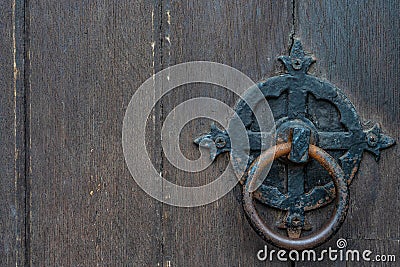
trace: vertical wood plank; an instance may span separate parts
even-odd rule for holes
[[[25,186],[26,182],[25,177],[25,118],[24,55],[24,1],[3,1],[0,5],[0,92],[0,146],[2,150],[0,157],[1,172],[0,177],[0,266],[21,266],[25,265],[26,253],[25,216]]]
[[[194,60],[214,61],[232,66],[243,72],[255,81],[274,75],[281,68],[276,58],[288,49],[292,27],[292,6],[290,1],[282,1],[271,3],[256,1],[216,1],[212,2],[202,1],[163,1],[163,67]],[[240,186],[238,185],[235,189],[219,200],[206,206],[191,208],[181,208],[163,205],[164,266],[268,266],[272,264],[276,266],[287,266],[288,263],[271,263],[258,261],[256,255],[259,249],[263,249],[265,244],[249,225],[242,212]],[[226,90],[205,84],[193,84],[178,88],[163,99],[163,118],[172,113],[175,106],[189,99],[201,96],[218,99],[233,107],[237,97]],[[195,175],[178,170],[164,158],[163,163],[163,177],[179,185],[192,186],[209,183],[225,170],[228,160],[228,155],[219,157],[207,170]],[[180,135],[182,153],[192,160],[199,156],[198,149],[193,142],[193,137],[209,131],[210,121],[198,119],[184,127]]]
[[[159,26],[155,20],[158,12],[157,3],[152,1],[99,1],[31,1],[31,83],[32,87],[31,102],[32,107],[31,130],[32,145],[31,152],[32,167],[31,182],[31,265],[39,266],[157,266],[161,259],[160,204],[143,192],[133,180],[125,164],[121,145],[122,123],[126,107],[136,89],[153,74],[155,61],[154,43],[157,38]],[[158,155],[157,148],[149,147],[150,154]],[[149,126],[149,137],[155,134]]]
[[[400,90],[400,81],[398,77],[399,67],[400,41],[399,37],[400,22],[398,15],[400,11],[400,5],[395,1],[357,1],[338,0],[334,1],[296,1],[296,35],[302,39],[305,49],[311,51],[318,59],[312,71],[316,75],[327,79],[341,88],[355,106],[361,118],[375,122],[379,122],[385,132],[398,141],[400,140]],[[371,154],[365,153],[360,169],[350,188],[351,197],[349,213],[343,226],[333,239],[342,238],[352,239],[354,246],[362,248],[368,239],[368,245],[378,249],[384,241],[389,244],[399,242],[400,226],[396,222],[400,220],[398,211],[400,206],[398,190],[400,186],[400,178],[398,174],[400,164],[398,160],[400,153],[400,146],[396,146],[383,151],[379,163],[375,162]],[[398,247],[394,246],[391,251],[398,251]]]

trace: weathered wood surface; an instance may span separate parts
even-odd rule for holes
[[[136,1],[41,1],[30,1],[31,45],[31,154],[31,215],[30,222],[31,256],[30,263],[34,266],[155,266],[162,261],[161,247],[162,241],[160,203],[148,196],[134,183],[125,164],[121,146],[122,122],[125,110],[133,93],[154,71],[153,66],[154,58],[152,44],[155,39],[157,26],[152,18],[158,13],[152,2]],[[150,153],[156,153],[156,149],[149,147]]]
[[[274,75],[282,69],[275,57],[287,52],[293,36],[301,38],[305,49],[314,53],[318,60],[311,72],[320,77],[324,77],[341,88],[354,104],[362,118],[381,123],[386,133],[400,141],[399,85],[398,73],[400,50],[398,4],[394,1],[277,1],[271,4],[264,1],[147,1],[35,1],[25,6],[23,1],[5,2],[0,6],[2,40],[0,48],[1,76],[1,161],[0,192],[2,203],[0,210],[0,265],[71,266],[268,266],[268,262],[258,262],[255,253],[265,245],[247,223],[240,205],[240,187],[236,188],[221,199],[207,206],[195,208],[178,208],[159,203],[141,190],[131,177],[123,158],[121,143],[122,122],[125,110],[136,88],[154,73],[171,65],[193,60],[215,61],[233,66],[255,80]],[[335,247],[336,238],[347,238],[349,248],[370,249],[380,253],[395,254],[399,249],[399,150],[398,146],[383,152],[378,164],[366,153],[357,177],[351,187],[351,204],[349,214],[342,228],[332,240],[320,248]],[[198,175],[191,176],[174,168],[163,155],[159,145],[162,122],[172,109],[184,100],[198,96],[207,96],[219,99],[233,107],[237,97],[220,88],[198,85],[181,87],[165,97],[154,111],[154,119],[148,122],[148,150],[157,169],[169,180],[179,184],[190,185],[209,182],[226,166],[229,157],[220,157],[213,167]],[[199,153],[191,141],[196,134],[208,130],[209,120],[196,120],[185,127],[181,135],[183,154],[195,159]],[[315,223],[322,223],[328,213],[326,209],[314,215]],[[314,264],[298,262],[297,266],[309,266]],[[275,262],[272,264],[286,266],[292,264]],[[347,265],[337,262],[337,266]]]
[[[26,152],[25,145],[25,124],[26,114],[24,80],[25,80],[24,67],[24,7],[23,2],[7,1],[3,1],[0,5],[0,98],[0,146],[2,150],[0,157],[1,172],[0,177],[0,266],[21,266],[25,264],[27,239],[25,233],[26,232],[25,225],[26,214],[25,203],[25,181]]]

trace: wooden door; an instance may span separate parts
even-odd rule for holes
[[[166,205],[150,197],[135,183],[126,166],[121,145],[122,123],[127,106],[136,89],[153,74],[175,64],[196,60],[214,61],[232,66],[256,81],[276,75],[284,70],[276,59],[280,55],[287,54],[294,37],[300,38],[306,50],[311,52],[319,59],[312,70],[313,75],[327,79],[341,88],[355,106],[362,118],[381,123],[385,132],[400,140],[399,78],[400,52],[400,5],[395,1],[347,1],[343,0],[299,1],[233,1],[227,0],[207,1],[131,0],[100,1],[3,0],[0,6],[1,117],[0,236],[0,266],[303,266],[313,265],[307,262],[260,262],[255,255],[265,244],[246,221],[240,201],[241,193],[239,185],[221,199],[208,205],[195,208],[182,208]],[[340,231],[319,250],[334,245],[338,237],[345,238],[352,249],[369,249],[384,254],[399,254],[399,222],[399,145],[383,152],[378,164],[370,154],[365,153],[359,172],[350,188],[351,198],[349,213]],[[212,167],[189,179],[186,173],[175,169],[165,158],[159,145],[162,122],[173,108],[183,101],[199,96],[214,97],[233,107],[238,97],[215,87],[197,85],[193,87],[182,86],[163,98],[153,110],[153,120],[148,121],[148,150],[156,169],[173,182],[189,186],[210,181],[228,164],[228,155],[219,157]],[[195,120],[187,125],[181,134],[182,151],[190,158],[198,157],[198,149],[192,141],[194,135],[208,130],[209,120]],[[314,217],[322,221],[326,219],[326,213],[320,212]],[[335,262],[339,266],[345,266],[347,262]]]

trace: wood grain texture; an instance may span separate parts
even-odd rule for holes
[[[0,146],[2,150],[0,157],[1,172],[0,177],[0,266],[24,266],[26,257],[25,212],[25,186],[26,182],[25,177],[25,115],[24,58],[24,6],[23,1],[3,1],[0,5],[0,92]]]
[[[295,35],[302,39],[305,49],[313,53],[318,59],[312,71],[315,75],[325,78],[341,88],[355,106],[362,119],[380,123],[384,131],[398,141],[400,140],[400,95],[399,91],[400,81],[398,77],[399,66],[400,44],[399,34],[400,22],[398,16],[400,7],[396,1],[346,1],[296,1],[296,11],[295,16],[296,26]],[[346,220],[341,230],[336,235],[334,239],[341,238],[353,239],[352,244],[361,248],[366,241],[369,245],[377,249],[385,242],[390,244],[387,251],[399,252],[400,227],[398,223],[400,203],[399,198],[400,178],[398,174],[400,169],[399,157],[400,153],[400,146],[396,146],[383,151],[379,163],[376,162],[371,154],[365,153],[358,175],[350,187],[351,199],[349,212]]]
[[[219,62],[237,68],[255,81],[274,75],[281,69],[276,57],[287,52],[292,28],[292,7],[290,1],[280,1],[273,4],[255,0],[249,1],[169,1],[163,1],[163,67],[194,60],[201,60]],[[288,263],[258,261],[256,255],[259,250],[264,248],[264,243],[249,225],[244,216],[241,203],[241,188],[239,184],[234,190],[215,202],[205,206],[194,208],[180,208],[163,205],[163,244],[164,266],[271,266],[288,266]],[[219,99],[233,108],[238,97],[222,88],[205,84],[191,84],[177,89],[163,99],[163,119],[169,114],[174,117],[173,108],[188,99],[201,96]],[[177,184],[188,186],[194,186],[211,182],[223,172],[228,162],[228,154],[220,157],[208,169],[196,175],[178,170],[165,159],[163,161],[163,177]],[[196,119],[184,127],[180,135],[182,153],[193,160],[199,156],[198,149],[192,140],[202,133],[208,133],[211,121],[203,119]]]
[[[380,123],[386,133],[400,141],[400,81],[398,74],[400,57],[399,20],[400,6],[394,1],[328,1],[235,1],[134,1],[120,0],[71,1],[31,0],[27,1],[4,1],[0,6],[0,85],[2,92],[0,96],[0,137],[2,173],[0,177],[0,266],[67,266],[288,266],[292,263],[259,262],[255,255],[265,244],[247,223],[242,210],[240,186],[212,204],[196,208],[179,208],[161,204],[142,191],[132,178],[125,164],[121,144],[122,122],[125,110],[137,87],[154,73],[175,64],[195,60],[215,61],[235,67],[256,81],[279,73],[283,69],[275,57],[287,53],[293,35],[302,39],[305,48],[319,59],[311,71],[316,76],[325,78],[340,87],[353,103],[362,118]],[[342,228],[333,239],[319,248],[335,247],[337,237],[347,238],[349,249],[368,249],[381,254],[395,254],[399,252],[400,229],[399,222],[400,149],[398,145],[383,152],[379,164],[366,152],[359,172],[351,187],[351,204],[349,214]],[[165,178],[175,183],[190,186],[208,183],[226,168],[228,155],[221,157],[209,168],[196,176],[177,170],[167,160],[160,147],[160,132],[164,119],[181,102],[199,96],[214,97],[233,107],[238,97],[223,89],[208,85],[191,85],[178,88],[163,98],[154,110],[154,120],[147,121],[148,150],[155,166]],[[194,137],[209,130],[210,120],[200,119],[186,124],[181,134],[181,150],[189,159],[199,157],[198,149],[192,142]],[[316,211],[312,218],[321,224],[329,215],[329,209]],[[311,263],[296,263],[295,266],[319,266]],[[336,262],[335,266],[354,266],[350,263]]]
[[[142,191],[132,178],[125,164],[121,145],[122,123],[126,108],[134,92],[154,71],[154,57],[152,44],[156,38],[158,26],[153,18],[157,12],[154,2],[136,1],[30,1],[31,43],[31,108],[32,165],[31,184],[31,254],[30,265],[35,266],[156,266],[161,260],[160,204]],[[149,147],[150,154],[157,154],[156,148]],[[155,135],[150,126],[149,137]]]

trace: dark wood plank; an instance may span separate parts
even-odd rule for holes
[[[2,150],[0,157],[1,174],[0,179],[0,266],[24,266],[26,257],[25,212],[25,186],[26,182],[25,177],[25,118],[24,55],[24,5],[23,1],[3,1],[0,5],[0,88],[0,146]]]
[[[202,1],[163,1],[163,67],[194,60],[202,60],[219,62],[235,67],[256,81],[264,77],[272,76],[281,69],[276,57],[286,52],[290,41],[292,17],[292,6],[290,1],[282,1],[271,3],[256,1],[216,1],[212,2]],[[269,262],[258,262],[256,255],[259,249],[263,249],[265,244],[249,225],[245,218],[240,201],[241,195],[239,185],[232,191],[217,201],[208,205],[194,208],[181,208],[163,205],[164,266],[270,266]],[[218,99],[233,107],[237,97],[224,89],[204,84],[183,86],[163,99],[163,119],[170,113],[174,107],[188,99],[200,96]],[[227,155],[220,157],[209,169],[197,174],[192,174],[177,170],[167,159],[163,159],[163,177],[174,183],[187,186],[194,186],[211,182],[225,169],[228,159]],[[180,138],[182,151],[188,158],[195,159],[199,156],[198,149],[193,143],[193,138],[200,133],[208,132],[211,121],[196,119],[183,128]],[[275,266],[287,266],[288,263],[274,262]]]
[[[161,260],[160,204],[141,190],[132,178],[125,164],[121,145],[122,123],[126,107],[136,89],[153,74],[155,58],[152,44],[156,42],[159,25],[155,21],[158,11],[158,3],[150,1],[118,1],[30,1],[31,13],[31,81],[32,85],[31,100],[31,138],[32,142],[31,155],[32,164],[31,207],[31,265],[39,266],[157,266]],[[150,154],[158,154],[156,148],[149,147]],[[152,126],[148,135],[153,137]]]
[[[399,36],[400,21],[398,17],[400,7],[396,1],[337,1],[296,1],[296,36],[302,39],[305,49],[311,51],[318,59],[312,71],[316,75],[327,79],[341,88],[355,106],[359,114],[363,119],[381,123],[385,132],[400,141],[400,97],[398,73],[399,69],[400,40]],[[384,241],[393,244],[398,243],[400,235],[399,220],[399,197],[400,179],[398,172],[400,165],[398,158],[400,154],[400,146],[398,145],[382,152],[380,160],[377,164],[371,154],[365,153],[359,172],[350,188],[351,198],[349,214],[342,228],[334,239],[341,237],[353,240],[353,244],[362,248],[367,239],[369,246],[378,249]],[[393,246],[391,251],[398,251],[398,247]]]

